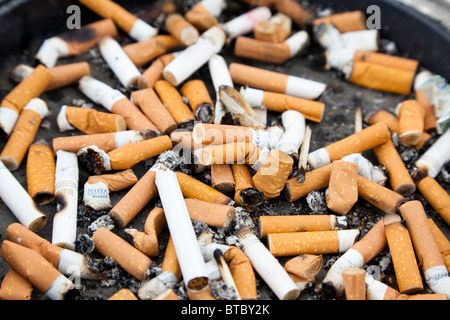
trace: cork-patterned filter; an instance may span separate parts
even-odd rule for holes
[[[352,162],[334,161],[332,166],[329,183],[329,192],[326,198],[327,207],[331,210],[335,212],[343,215],[347,214],[357,201],[358,197],[357,177],[358,175],[358,165]]]
[[[244,163],[251,166],[255,164],[261,152],[261,150],[257,147],[251,143],[237,142],[233,143],[228,143],[220,145],[210,145],[206,146],[197,152],[199,156],[197,159],[201,164],[206,165],[229,164]]]
[[[218,24],[218,21],[216,17],[214,17],[200,1],[191,9],[185,13],[184,17],[188,21],[193,25],[200,31],[202,32]]]
[[[137,230],[133,235],[133,241],[136,248],[148,256],[153,257],[157,256],[159,252],[159,244],[158,237],[162,230],[167,224],[164,213],[164,209],[156,207],[151,210],[146,219],[143,232]]]
[[[302,254],[290,259],[286,262],[284,267],[294,281],[298,282],[301,281],[313,281],[315,277],[322,267],[323,259],[322,255]]]
[[[211,165],[211,186],[217,190],[223,193],[227,194],[235,189],[235,183],[232,170],[231,165],[227,164],[221,164],[217,165]]]
[[[132,291],[126,288],[122,288],[110,297],[109,296],[108,300],[138,300],[138,299]]]
[[[194,121],[195,119],[194,115],[189,107],[183,100],[181,95],[175,87],[165,80],[158,80],[154,85],[154,89],[163,103],[178,125],[182,124],[189,121]]]
[[[77,62],[79,63],[74,63],[57,66],[48,69],[52,76],[52,80],[46,88],[45,91],[48,91],[70,85],[78,81],[81,77],[90,75],[90,65],[86,62]]]
[[[424,128],[425,114],[426,116],[425,110],[420,103],[416,100],[408,100],[402,102],[398,109],[399,125],[399,132],[398,132],[401,143],[408,146],[415,146],[420,140]]]
[[[428,218],[428,222],[432,233],[438,245],[446,266],[448,271],[450,272],[450,242],[445,235],[431,218]]]
[[[231,221],[234,216],[235,212],[235,208],[232,206],[222,204],[203,201],[196,199],[185,199],[186,206],[188,210],[190,216],[192,220],[196,220],[201,221],[210,226],[221,227],[227,227]]]
[[[132,186],[137,183],[138,180],[132,169],[128,169],[126,170],[111,174],[107,174],[91,176],[88,179],[86,183],[89,184],[94,184],[98,182],[101,182],[105,184],[108,190],[108,191],[112,192],[119,191]]]
[[[263,20],[255,23],[254,28],[254,35],[255,39],[276,43],[284,42],[289,35],[291,30],[283,27],[282,23],[275,22],[270,20]]]
[[[347,268],[343,270],[342,274],[345,291],[347,301],[348,300],[366,300],[366,291],[365,278],[366,274],[365,270],[358,268]]]
[[[123,47],[123,49],[128,56],[137,67],[141,67],[147,64],[156,58],[166,53],[175,49],[185,47],[177,39],[171,36],[167,35],[156,35],[150,39],[130,44]]]
[[[243,36],[239,36],[236,40],[235,45],[235,49],[234,53],[236,57],[256,60],[271,63],[280,64],[286,61],[291,57],[291,53],[290,48],[287,42],[282,42],[278,43],[265,41]]]
[[[283,0],[281,1],[275,1],[274,4],[277,11],[284,13],[290,17],[291,17],[294,22],[300,27],[304,27],[310,24],[313,20],[314,16],[313,12],[305,8],[299,3],[295,1],[290,1]]]
[[[399,127],[398,118],[393,114],[385,110],[379,110],[374,113],[365,119],[366,122],[371,125],[375,124],[379,122],[384,122],[388,127],[392,133],[398,133],[399,129]]]
[[[368,262],[382,251],[386,247],[387,243],[384,227],[384,223],[381,218],[364,236],[364,237],[355,243],[352,248],[360,253],[363,258],[364,263]]]
[[[327,24],[331,24],[336,27],[339,31],[341,33],[356,31],[366,30],[366,18],[365,14],[361,11],[353,11],[349,12],[334,14],[325,17],[317,18],[313,20],[314,25],[318,26],[323,23]]]
[[[438,117],[436,116],[434,107],[428,99],[421,89],[419,89],[415,91],[415,96],[416,100],[420,103],[425,110],[425,112],[424,131],[429,132],[436,129],[437,125],[436,123],[438,119]]]
[[[178,13],[171,13],[166,17],[165,22],[165,26],[168,32],[181,43],[187,46],[191,45],[197,42],[199,35],[198,31],[188,20],[184,18],[184,16]]]
[[[25,278],[16,271],[14,269],[10,268],[6,274],[2,281],[2,285],[0,288],[0,300],[31,300],[31,295],[34,289],[33,285]]]
[[[203,80],[197,79],[192,80],[188,81],[181,87],[180,92],[184,97],[188,98],[188,102],[190,107],[195,114],[197,114],[197,109],[203,104],[207,104],[213,108],[214,107],[214,103]]]
[[[164,273],[166,271],[171,272],[175,275],[177,280],[180,281],[182,277],[181,271],[173,242],[172,238],[170,235],[169,237],[164,255],[164,257],[161,269]]]
[[[89,109],[76,107],[66,106],[66,117],[69,123],[74,127],[86,134],[92,134],[113,132],[122,131],[126,130],[127,126],[125,121],[122,116],[116,114],[98,111],[93,109]]]
[[[111,112],[122,116],[126,123],[129,130],[149,130],[158,131],[155,125],[134,105],[131,101],[126,98],[124,98],[117,101],[111,108]]]
[[[256,280],[254,271],[251,263],[249,259],[241,249],[235,246],[231,246],[224,254],[224,256],[229,262],[229,267],[240,296],[242,300],[256,300],[257,298]]]
[[[175,57],[174,53],[170,53],[162,55],[152,62],[150,66],[144,71],[138,79],[138,88],[141,89],[149,88],[153,88],[156,81],[164,79],[162,73],[164,69]]]
[[[116,141],[114,133],[104,133],[102,134],[79,135],[75,136],[59,137],[53,139],[53,151],[56,155],[57,150],[62,150],[76,153],[81,149],[89,146],[96,145],[100,149],[106,152],[108,152],[116,148]]]
[[[277,233],[307,232],[310,231],[328,231],[332,229],[331,217],[328,215],[283,215],[279,216],[259,216],[260,238],[265,238],[268,234]]]

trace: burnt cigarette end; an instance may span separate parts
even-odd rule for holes
[[[213,119],[214,115],[214,110],[213,106],[209,103],[200,103],[202,104],[198,105],[195,114],[196,119],[204,123],[211,123]]]
[[[103,164],[103,160],[99,154],[94,150],[89,148],[86,148],[84,152],[80,152],[78,155],[79,162],[85,167],[86,167],[88,171],[92,172],[98,175],[102,174],[106,169]]]
[[[33,199],[36,204],[38,205],[42,205],[47,204],[51,202],[55,199],[55,195],[53,193],[49,192],[37,192]]]
[[[158,132],[155,132],[157,131],[146,129],[148,130],[143,130],[139,133],[142,138],[142,140],[145,140],[157,137],[158,136]]]
[[[425,167],[421,167],[423,168],[418,168],[413,172],[411,176],[413,180],[416,185],[422,180],[428,176],[428,169]]]
[[[298,170],[298,173],[296,179],[297,177],[297,182],[300,183],[304,183],[305,179],[306,169],[302,166],[300,166]]]
[[[187,285],[188,289],[192,291],[196,291],[198,292],[203,290],[208,284],[208,278],[206,277],[197,277],[199,278],[195,278],[189,281]]]
[[[195,124],[195,120],[189,120],[179,124],[179,129],[185,129],[189,131],[192,131]]]
[[[252,207],[260,205],[264,200],[264,193],[259,190],[255,188],[247,188],[240,191],[239,196],[240,199],[242,203],[246,206],[252,206]]]

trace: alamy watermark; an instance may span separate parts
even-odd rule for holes
[[[381,29],[381,10],[379,6],[375,5],[369,5],[366,10],[366,14],[371,14],[368,17],[366,21],[366,27],[371,30],[376,29]]]
[[[66,25],[69,30],[78,29],[82,28],[81,27],[81,10],[79,6],[75,5],[71,5],[67,7],[66,12],[66,13],[70,15],[66,21]]]

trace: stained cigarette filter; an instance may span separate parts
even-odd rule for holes
[[[450,242],[447,238],[443,232],[436,224],[433,219],[429,218],[428,219],[429,225],[434,237],[435,238],[438,245],[446,266],[448,271],[450,272]]]
[[[197,42],[199,36],[199,32],[189,21],[184,18],[184,16],[178,13],[171,13],[166,17],[165,22],[165,27],[170,34],[186,46],[189,46]]]
[[[30,196],[34,201],[35,203],[40,205],[49,203],[53,201],[55,197],[55,159],[52,148],[44,141],[38,141],[31,145],[28,152],[26,169],[27,183],[27,189]]]
[[[450,225],[450,197],[446,190],[433,178],[428,176],[423,179],[417,184],[418,189],[425,198],[433,208],[448,225]]]
[[[185,13],[184,17],[201,32],[205,31],[210,28],[218,24],[218,19],[217,19],[225,6],[225,1],[223,0],[218,1],[202,0],[193,6],[190,10]]]
[[[442,168],[450,159],[450,148],[448,148],[449,143],[450,139],[450,133],[448,129],[447,131],[438,138],[420,157],[416,162],[415,166],[422,170],[424,170],[430,177],[435,178],[440,172]]]
[[[249,166],[245,164],[232,164],[231,167],[235,184],[235,195],[234,200],[238,206],[247,206],[252,207],[257,206],[264,201],[264,193],[259,190],[255,187],[252,179],[252,175]]]
[[[251,263],[249,259],[241,249],[235,246],[231,246],[224,254],[225,258],[229,261],[229,267],[240,296],[241,300],[257,300],[256,280],[253,268]]]
[[[211,226],[222,227],[227,227],[233,219],[235,213],[235,209],[233,206],[214,203],[203,201],[196,199],[185,199],[186,206],[190,216],[192,220],[196,220],[201,221]]]
[[[358,165],[352,162],[337,161],[333,162],[330,176],[328,193],[326,197],[326,204],[329,209],[340,214],[347,214],[358,200],[358,188],[357,184],[358,170]]]
[[[292,29],[292,19],[284,13],[278,12],[268,20],[259,21],[255,23],[253,32],[255,39],[271,42],[278,43],[282,42],[288,38],[291,33]]]
[[[297,285],[301,290],[305,288],[305,284],[309,282],[313,282],[317,274],[320,270],[322,266],[323,260],[322,255],[302,254],[290,259],[285,263],[284,268]]]
[[[141,75],[138,79],[138,85],[137,83],[139,89],[152,88],[156,81],[164,79],[162,74],[164,69],[175,57],[179,53],[179,52],[168,53],[160,56],[153,61],[150,65]]]
[[[180,89],[181,94],[188,99],[188,103],[194,114],[197,120],[201,121],[203,123],[211,123],[214,118],[214,103],[203,80],[198,79],[194,79],[185,83]]]
[[[422,134],[424,130],[425,110],[420,103],[416,100],[406,100],[399,104],[395,110],[399,120],[399,131],[398,133],[401,143],[407,146],[415,146],[420,141]]]
[[[225,164],[219,165],[214,165],[210,167],[211,171],[211,186],[215,189],[225,194],[229,193],[235,189],[235,183],[232,170],[231,165]]]
[[[366,273],[363,269],[357,268],[348,268],[344,269],[342,274],[343,278],[344,285],[346,297],[347,300],[366,300],[366,286],[365,281]]]
[[[33,285],[29,281],[16,271],[10,267],[1,283],[0,292],[0,300],[31,300],[31,295],[34,289]]]
[[[108,300],[138,300],[138,299],[131,290],[130,290],[126,288],[122,288],[107,299]]]

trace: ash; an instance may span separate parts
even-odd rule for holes
[[[322,214],[326,212],[327,210],[327,206],[326,204],[324,192],[318,191],[312,191],[306,196],[306,200],[309,208],[316,214]]]
[[[211,288],[211,292],[212,296],[218,299],[223,300],[235,300],[239,299],[234,288],[221,280],[216,280],[218,281],[211,281],[210,286]]]

